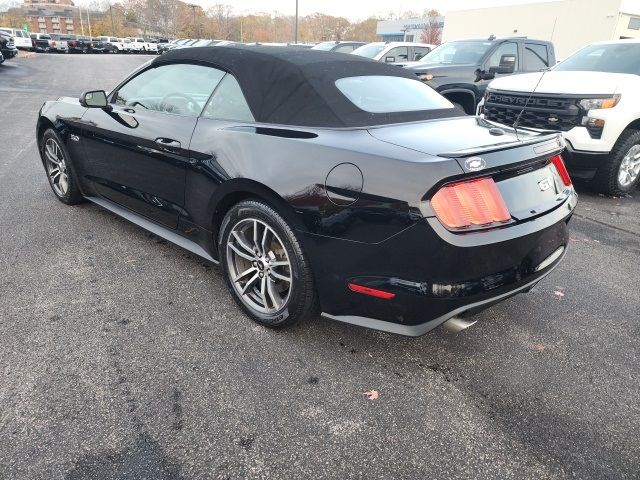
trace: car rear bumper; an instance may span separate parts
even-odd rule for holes
[[[549,257],[558,255],[557,259],[550,264],[549,268],[545,269],[545,272],[534,280],[516,287],[504,293],[482,300],[464,305],[447,312],[436,318],[414,325],[407,325],[370,318],[351,315],[333,315],[322,312],[321,316],[334,320],[373,329],[401,335],[414,337],[423,335],[444,323],[449,319],[464,315],[471,313],[475,314],[495,304],[519,293],[528,291],[532,288],[541,280],[553,271],[553,270],[560,262],[566,253],[566,247],[561,247]]]
[[[462,235],[449,234],[434,217],[420,221],[380,244],[366,244],[310,235],[305,240],[305,248],[310,250],[309,259],[321,259],[313,267],[323,315],[328,318],[389,332],[412,336],[422,335],[452,317],[482,309],[531,287],[550,272],[563,259],[568,243],[568,223],[578,196],[574,196],[551,212],[528,222],[499,230]],[[388,300],[365,295],[348,290],[349,282],[395,294],[395,298]]]

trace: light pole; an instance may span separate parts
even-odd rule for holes
[[[187,4],[187,6],[191,8],[193,13],[194,34],[194,36],[197,36],[196,21],[196,11],[197,5],[193,4]]]
[[[295,26],[294,43],[297,44],[298,42],[298,0],[296,0],[295,22]]]

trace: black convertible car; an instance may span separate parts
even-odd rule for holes
[[[233,46],[174,50],[142,66],[108,94],[103,91],[88,91],[79,98],[63,98],[43,104],[37,124],[37,141],[50,185],[59,200],[69,205],[87,199],[208,260],[221,263],[233,298],[255,321],[274,328],[288,325],[319,310],[325,317],[405,335],[418,335],[529,289],[560,262],[568,243],[567,223],[578,200],[560,155],[564,145],[559,137],[499,128],[479,118],[463,116],[451,103],[403,69],[350,55],[266,47]]]

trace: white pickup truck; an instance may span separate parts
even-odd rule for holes
[[[126,44],[129,46],[131,53],[158,53],[157,44],[138,37],[129,37],[130,43]]]
[[[489,85],[480,109],[486,120],[511,126],[517,121],[517,127],[542,131],[560,131],[567,142],[566,163],[573,175],[590,179],[597,190],[608,195],[623,195],[633,190],[640,181],[640,40],[621,40],[592,44],[580,50],[546,72],[517,75],[494,80]]]

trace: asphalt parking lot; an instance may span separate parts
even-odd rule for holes
[[[68,208],[53,197],[37,155],[34,132],[37,113],[43,101],[96,88],[110,89],[128,72],[150,58],[141,56],[36,55],[4,62],[0,71],[0,479],[52,479],[365,478],[532,478],[640,478],[640,291],[640,190],[630,198],[604,198],[579,185],[580,202],[571,224],[571,245],[564,263],[527,295],[519,295],[480,314],[478,324],[457,335],[438,329],[416,340],[372,331],[318,318],[281,332],[266,330],[245,318],[230,297],[218,269],[90,203]],[[376,389],[380,398],[370,401],[362,393]]]

